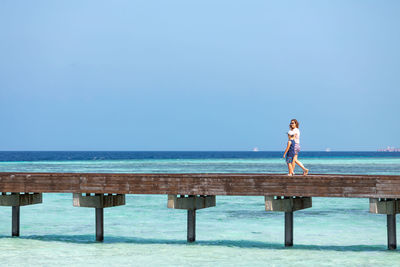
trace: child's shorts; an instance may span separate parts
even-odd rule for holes
[[[293,156],[287,156],[286,159],[286,163],[288,163],[288,164],[293,162]]]

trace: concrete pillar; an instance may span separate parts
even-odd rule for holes
[[[285,246],[293,246],[293,212],[285,212]]]
[[[16,237],[20,235],[20,206],[24,206],[42,203],[42,193],[26,193],[14,192],[10,193],[6,192],[0,192],[0,206],[12,206],[12,220],[11,235]]]
[[[187,210],[187,217],[188,215],[187,222],[187,241],[189,242],[193,242],[195,241],[196,231],[195,232],[196,226],[196,210],[194,209],[191,209]]]
[[[113,207],[123,205],[125,205],[125,194],[93,194],[87,193],[84,195],[81,193],[73,193],[73,206],[78,207],[84,207],[95,208],[95,215],[96,219],[95,223],[96,229],[96,241],[102,242],[104,239],[104,208]]]
[[[216,204],[216,196],[192,195],[187,196],[183,195],[168,195],[168,202],[167,204],[168,208],[177,209],[187,209],[187,242],[194,242],[196,238],[196,232],[195,234],[196,224],[196,210],[210,207],[214,207]]]
[[[295,197],[265,196],[265,210],[268,211],[281,212],[285,212],[285,234],[284,243],[286,247],[293,246],[293,212],[295,211],[312,207],[312,201],[311,197]]]
[[[387,214],[387,241],[389,250],[394,250],[397,248],[396,233],[396,214],[400,212],[400,200],[396,199],[386,199],[370,198],[370,213],[381,214]]]
[[[396,214],[387,214],[387,231],[388,249],[390,250],[394,250],[397,248],[396,235]]]
[[[18,237],[20,234],[20,206],[12,206],[12,236],[14,236]]]
[[[98,241],[100,242],[104,240],[104,209],[102,208],[95,208],[96,218],[96,241]]]

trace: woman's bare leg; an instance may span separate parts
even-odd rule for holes
[[[293,163],[292,161],[293,168],[292,166],[294,172],[295,168],[296,163],[298,160],[297,161],[298,155],[296,154],[293,158]]]
[[[298,160],[296,159],[295,163],[301,168],[304,170],[302,171],[306,170],[306,169],[302,163]]]
[[[297,165],[301,167],[303,171],[303,175],[307,175],[309,170],[306,168],[304,166],[298,159],[298,155],[296,154],[294,157],[293,161],[293,165],[297,164]],[[294,171],[294,168],[293,169]]]

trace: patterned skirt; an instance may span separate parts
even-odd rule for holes
[[[297,143],[296,143],[294,148],[295,154],[296,156],[300,151],[300,145]]]

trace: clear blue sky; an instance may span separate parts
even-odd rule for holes
[[[302,150],[372,150],[389,145],[400,147],[400,1],[264,1],[205,0],[201,1],[174,0],[110,1],[25,1],[1,0],[0,6],[0,150],[250,150],[254,147],[264,150],[284,150],[289,119],[296,118],[300,121]]]

